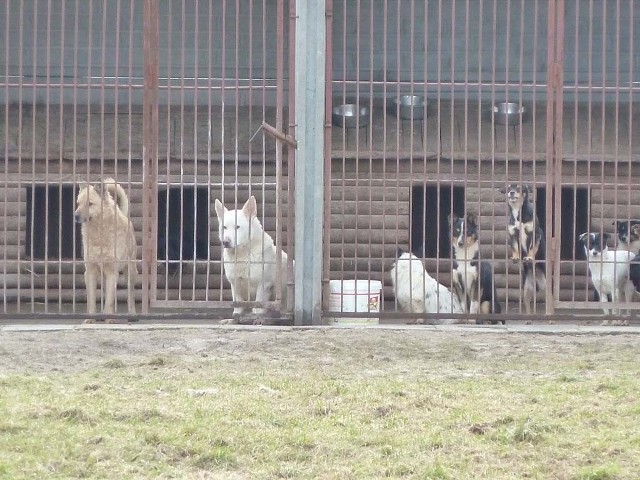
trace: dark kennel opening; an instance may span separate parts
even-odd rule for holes
[[[25,253],[27,258],[47,260],[54,259],[66,259],[81,258],[82,252],[80,232],[80,225],[74,222],[74,216],[76,191],[72,185],[35,185],[26,187],[26,230]]]
[[[582,250],[578,245],[578,239],[579,235],[589,230],[590,206],[590,196],[588,188],[582,187],[563,186],[561,190],[561,202],[560,213],[561,217],[560,244],[560,255],[562,260],[586,259]]]
[[[209,191],[207,187],[182,186],[165,189],[158,192],[158,260],[167,261],[169,267],[176,268],[179,262],[185,260],[208,259],[209,243]]]
[[[465,195],[465,188],[460,186],[442,185],[417,185],[412,187],[411,206],[411,251],[418,256],[428,258],[451,258],[448,230],[448,215],[453,212],[459,215],[464,215]]]
[[[561,260],[566,260],[583,259],[583,254],[581,249],[577,247],[577,240],[580,234],[589,229],[589,210],[590,202],[589,191],[587,188],[579,187],[563,186],[561,190],[561,206],[560,210],[561,220],[560,240],[561,256]],[[536,214],[546,235],[546,187],[535,187],[535,206]],[[555,207],[552,211],[556,212],[558,211]]]

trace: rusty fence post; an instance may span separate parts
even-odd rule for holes
[[[143,14],[144,18],[143,46],[144,62],[143,124],[143,195],[142,276],[142,314],[149,314],[149,306],[155,292],[155,281],[152,282],[156,257],[157,201],[157,195],[158,127],[158,103],[159,69],[158,36],[159,31],[158,16],[158,4],[156,0],[144,0]]]

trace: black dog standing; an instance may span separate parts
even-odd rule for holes
[[[506,188],[499,190],[505,195],[509,210],[509,222],[507,227],[508,241],[511,251],[511,261],[516,262],[523,261],[522,274],[523,296],[526,314],[530,314],[536,310],[536,295],[540,292],[544,292],[546,284],[545,263],[545,247],[544,232],[535,212],[535,206],[528,196],[532,191],[529,185],[509,184]]]

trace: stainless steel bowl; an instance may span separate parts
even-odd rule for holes
[[[427,113],[428,104],[425,101],[424,97],[420,95],[403,95],[397,98],[394,98],[393,102],[394,106],[397,110],[399,117],[404,120],[423,120]]]
[[[369,111],[368,107],[359,107],[355,104],[344,104],[339,106],[334,107],[332,111],[332,123],[336,126],[344,128],[361,128],[367,126],[369,123]]]
[[[526,121],[527,110],[525,106],[518,103],[510,102],[501,102],[493,105],[491,111],[492,118],[494,119],[495,123],[503,125],[517,125]]]

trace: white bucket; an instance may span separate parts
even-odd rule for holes
[[[329,305],[329,310],[337,312],[360,312],[376,314],[380,312],[382,283],[381,281],[357,280],[331,280],[329,283],[330,292]],[[379,323],[379,317],[376,316],[361,318],[335,317],[330,318],[331,324],[338,325],[370,325]]]

